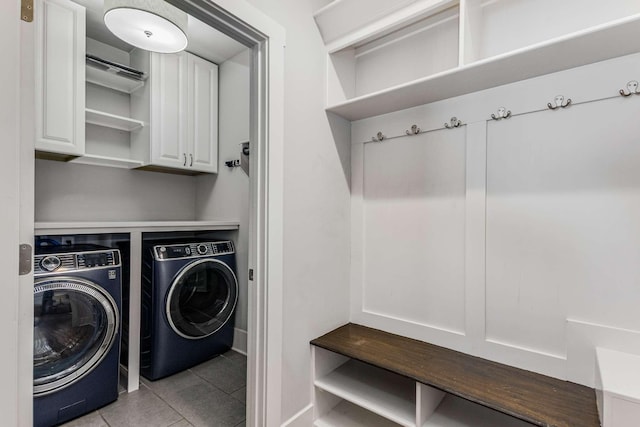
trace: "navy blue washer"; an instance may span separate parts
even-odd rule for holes
[[[34,265],[34,427],[47,427],[62,423],[89,412],[116,400],[118,396],[120,335],[121,287],[121,268],[119,251],[92,245],[60,246],[36,247]]]
[[[178,243],[174,241],[164,244],[154,241],[144,242],[143,247],[141,338],[141,374],[152,381],[182,371],[229,350],[233,343],[235,320],[235,311],[238,295],[234,242],[228,241],[207,242],[194,240]]]

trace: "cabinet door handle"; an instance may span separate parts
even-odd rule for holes
[[[191,154],[189,154],[190,160],[190,165],[189,165],[190,167],[193,166],[193,155]]]
[[[183,153],[184,160],[183,162],[183,166],[186,166],[187,160],[186,153]]]

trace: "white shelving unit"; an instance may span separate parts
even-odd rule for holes
[[[409,379],[351,360],[322,378],[316,379],[315,383],[316,387],[357,405],[403,426],[410,427],[415,427],[415,383]]]
[[[553,1],[549,0],[424,0],[412,2],[398,2],[390,6],[376,0],[370,8],[357,17],[359,0],[342,0],[331,3],[314,15],[325,41],[329,57],[327,83],[327,110],[352,121],[387,113],[625,55],[640,52],[640,2],[632,0],[614,0],[615,8],[609,3],[590,2],[588,6],[578,0]]]
[[[382,369],[362,363],[314,346],[313,348],[316,419],[313,423],[315,427],[495,427],[531,427],[529,423],[464,399],[448,394],[436,389]]]
[[[86,81],[90,83],[128,94],[130,94],[141,88],[145,85],[145,81],[128,78],[107,70],[104,70],[88,65],[86,67]]]
[[[144,122],[138,120],[112,114],[105,112],[87,108],[86,110],[86,123],[92,124],[119,130],[130,132],[137,130],[144,127]]]

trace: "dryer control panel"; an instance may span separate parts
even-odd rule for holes
[[[229,254],[234,253],[234,246],[232,241],[220,241],[216,242],[203,242],[183,244],[159,245],[153,247],[154,257],[158,260],[165,260],[183,258],[193,258]]]

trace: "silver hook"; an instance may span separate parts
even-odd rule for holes
[[[380,142],[384,140],[386,138],[385,135],[382,134],[382,132],[379,132],[375,135],[377,136],[372,137],[372,141],[375,142]]]
[[[511,117],[511,111],[506,109],[505,107],[499,107],[497,111],[497,115],[495,114],[491,114],[491,118],[494,120],[498,120],[507,119]]]
[[[416,124],[412,125],[410,130],[407,130],[405,131],[406,135],[417,135],[421,133],[421,130]]]
[[[638,91],[639,85],[638,81],[629,81],[626,86],[629,93],[625,93],[624,89],[621,89],[619,92],[621,96],[626,97],[633,95],[633,94],[640,95],[640,92]]]
[[[552,110],[555,110],[559,108],[565,108],[569,106],[572,102],[572,100],[571,99],[567,99],[565,103],[565,97],[561,95],[557,95],[554,99],[555,106],[550,103],[547,104],[547,107]]]
[[[445,128],[450,129],[460,127],[462,124],[462,122],[458,119],[456,117],[452,117],[450,121],[450,123],[446,123],[444,124]]]

